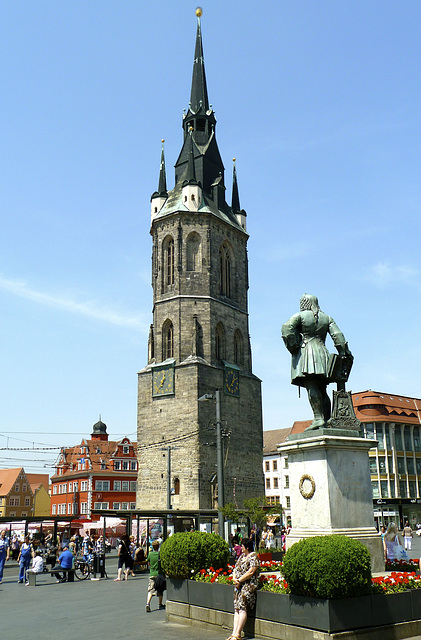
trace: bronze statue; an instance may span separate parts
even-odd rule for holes
[[[282,336],[286,346],[292,355],[291,372],[291,383],[307,389],[309,401],[315,417],[308,430],[321,428],[327,426],[331,415],[331,402],[326,390],[329,382],[338,382],[338,390],[345,390],[345,383],[348,378],[353,361],[353,357],[344,336],[332,318],[320,310],[317,297],[305,293],[300,300],[300,312],[292,316],[282,327]],[[325,345],[327,333],[331,336],[339,355],[329,353]]]

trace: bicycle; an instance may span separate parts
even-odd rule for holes
[[[94,575],[93,564],[93,555],[91,554],[89,556],[89,560],[87,561],[83,558],[83,554],[75,557],[74,564],[75,575],[78,580],[84,580],[89,577]]]

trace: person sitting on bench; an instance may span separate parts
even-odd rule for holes
[[[72,569],[73,561],[74,557],[72,553],[68,548],[68,546],[64,546],[63,550],[58,560],[58,564],[52,568],[52,575],[56,577],[58,582],[66,582],[66,572],[61,575],[58,571],[65,569],[67,570]]]
[[[38,574],[43,573],[43,560],[42,555],[40,550],[36,550],[35,555],[32,561],[32,565],[31,569],[27,571],[27,578],[26,584],[28,587],[29,583],[29,576],[28,574]]]

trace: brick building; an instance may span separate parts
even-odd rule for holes
[[[224,168],[215,137],[215,115],[208,98],[203,55],[200,16],[198,20],[189,110],[182,116],[183,144],[175,166],[175,187],[167,192],[164,152],[162,147],[158,190],[151,197],[153,317],[148,344],[148,364],[138,375],[138,437],[139,447],[138,508],[162,508],[167,506],[167,446],[171,447],[171,487],[173,508],[212,508],[216,506],[218,488],[216,482],[215,407],[213,402],[197,402],[200,396],[221,390],[221,414],[225,455],[225,501],[241,505],[244,498],[263,495],[261,382],[252,372],[248,314],[248,272],[246,214],[240,206],[236,169],[234,164],[231,206],[225,200]]]
[[[94,425],[90,439],[85,439],[78,445],[61,450],[56,466],[56,472],[51,479],[51,515],[66,515],[79,516],[80,520],[98,519],[92,517],[92,510],[121,510],[134,509],[136,501],[137,457],[137,444],[132,442],[126,437],[119,441],[109,441],[106,425],[100,421]]]

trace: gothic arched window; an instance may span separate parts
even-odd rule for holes
[[[163,324],[162,337],[162,359],[165,360],[174,357],[174,330],[172,322],[168,320]]]
[[[243,364],[243,341],[241,332],[237,329],[234,334],[234,363],[241,365]]]
[[[174,480],[174,495],[179,495],[180,493],[180,481],[178,477],[175,477]]]
[[[200,236],[195,231],[188,235],[186,246],[187,262],[187,271],[201,271],[201,241]]]
[[[215,352],[216,360],[221,360],[225,359],[225,331],[222,323],[218,323],[216,327],[215,336]]]
[[[232,285],[233,257],[233,254],[230,246],[228,242],[224,242],[220,248],[220,293],[228,297],[231,297]]]
[[[163,246],[163,272],[164,282],[166,286],[170,286],[174,284],[174,241],[171,236],[167,236],[164,241]]]

